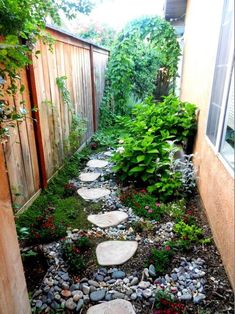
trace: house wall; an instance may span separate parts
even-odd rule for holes
[[[194,153],[197,153],[195,163],[198,168],[198,185],[200,193],[216,244],[221,254],[223,262],[229,278],[234,288],[234,180],[232,175],[221,160],[219,155],[215,153],[213,148],[206,136],[206,127],[215,62],[224,1],[220,0],[188,0],[186,16],[185,39],[183,69],[183,75],[181,91],[181,99],[187,101],[194,103],[199,107],[198,133],[197,135]]]

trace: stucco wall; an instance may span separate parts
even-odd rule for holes
[[[195,162],[199,170],[199,176],[198,185],[201,196],[214,237],[214,239],[221,254],[225,268],[234,288],[234,180],[232,176],[221,161],[213,149],[205,135],[209,103],[218,41],[223,5],[223,0],[188,0],[186,17],[185,40],[183,68],[183,74],[181,94],[181,99],[195,103],[200,109],[198,125],[198,131],[195,150],[198,153]]]

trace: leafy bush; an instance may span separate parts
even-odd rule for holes
[[[145,97],[153,94],[156,87],[156,81],[160,68],[165,74],[165,79],[167,88],[171,79],[175,76],[177,70],[177,66],[180,50],[173,27],[166,21],[156,16],[148,16],[139,18],[129,23],[118,36],[114,44],[109,61],[106,77],[106,85],[101,107],[101,123],[106,125],[112,123],[113,114],[130,114],[127,104],[128,98],[132,95],[143,100]],[[168,94],[168,87],[162,95]]]
[[[81,273],[86,267],[87,261],[90,254],[89,249],[90,251],[91,245],[92,245],[90,240],[86,237],[82,237],[77,240],[73,242],[71,242],[67,240],[65,240],[62,246],[62,250],[63,256],[65,260],[68,265],[69,269],[70,272],[77,275],[77,274],[81,274]]]
[[[160,220],[161,217],[164,213],[164,211],[160,204],[154,196],[149,194],[146,190],[142,189],[141,191],[134,190],[130,190],[125,192],[121,194],[120,198],[123,203],[127,206],[132,208],[135,214],[141,217],[147,218],[151,220]]]
[[[204,234],[203,229],[193,224],[190,225],[185,223],[184,221],[181,221],[175,224],[173,229],[179,238],[174,242],[171,244],[176,248],[178,248],[184,250],[189,250],[193,244],[201,243],[202,244],[208,244],[212,241],[211,240],[210,238],[204,238]]]
[[[133,110],[133,118],[124,117],[119,119],[120,126],[127,129],[129,135],[123,137],[122,149],[114,155],[113,159],[116,164],[114,171],[118,172],[119,176],[122,180],[130,179],[137,180],[147,187],[149,192],[156,192],[161,200],[170,200],[172,196],[176,197],[181,195],[182,189],[182,174],[173,165],[174,155],[177,150],[173,143],[183,143],[189,136],[195,132],[196,125],[195,116],[196,106],[190,103],[182,102],[176,97],[171,95],[163,99],[165,101],[155,104],[150,97],[141,104],[136,106]]]
[[[154,265],[157,273],[160,274],[164,273],[167,269],[168,268],[172,258],[173,258],[174,253],[172,248],[168,245],[167,244],[164,248],[158,249],[154,248],[151,250],[151,254],[150,259],[151,261]]]

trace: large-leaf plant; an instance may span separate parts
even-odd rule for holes
[[[172,159],[176,150],[175,144],[181,144],[195,131],[196,125],[195,114],[196,106],[186,102],[182,102],[170,94],[162,103],[154,103],[151,98],[146,99],[142,104],[138,105],[133,109],[133,114],[132,118],[126,117],[120,117],[119,122],[121,126],[127,128],[129,135],[124,138],[122,146],[114,156],[113,158],[116,164],[114,169],[122,180],[133,180],[146,186],[149,192],[156,192],[161,200],[168,200],[180,194],[182,185],[181,174],[172,167]]]

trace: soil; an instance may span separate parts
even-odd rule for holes
[[[43,253],[39,251],[36,256],[28,256],[22,259],[25,275],[27,286],[28,292],[30,293],[34,291],[38,286],[41,282],[45,275],[47,271],[48,267],[47,261]]]

